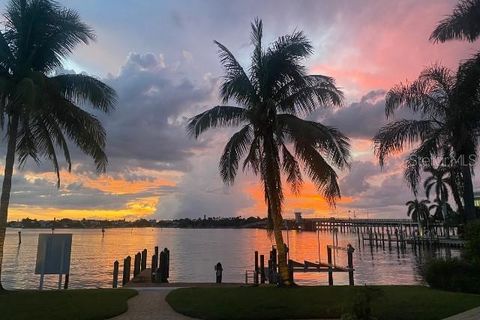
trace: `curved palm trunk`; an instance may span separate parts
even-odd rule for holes
[[[456,204],[458,213],[462,216],[463,216],[463,205],[460,194],[458,190],[458,188],[452,188],[452,192],[454,199],[454,200]]]
[[[2,282],[1,281],[3,257],[3,253],[5,238],[9,204],[12,181],[13,170],[14,166],[17,136],[18,124],[19,120],[18,115],[15,115],[9,124],[8,141],[6,159],[5,163],[4,176],[0,201],[0,290],[3,290]]]
[[[264,154],[267,165],[265,169],[265,189],[268,203],[269,213],[273,222],[273,232],[277,248],[278,258],[279,280],[279,284],[282,286],[289,286],[293,285],[293,281],[290,278],[288,270],[287,255],[285,244],[283,240],[282,227],[281,202],[281,185],[280,174],[277,160],[278,156],[274,152],[273,138],[271,139],[265,139],[264,146]]]
[[[476,210],[474,204],[474,196],[473,185],[472,180],[471,169],[469,165],[462,165],[462,174],[464,182],[464,190],[463,194],[464,204],[464,218],[466,222],[468,222],[476,219]]]
[[[288,271],[287,254],[282,232],[282,217],[277,213],[272,212],[273,226],[273,231],[276,244],[277,248],[278,258],[279,280],[279,284],[282,286],[288,286],[293,285]]]

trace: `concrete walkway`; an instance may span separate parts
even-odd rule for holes
[[[476,320],[480,319],[480,307],[479,307],[472,309],[456,315],[443,319],[445,320]]]
[[[194,319],[175,312],[165,300],[165,298],[169,292],[175,289],[173,286],[168,288],[133,288],[138,291],[138,295],[128,300],[128,311],[118,316],[110,319],[113,320],[183,320]]]

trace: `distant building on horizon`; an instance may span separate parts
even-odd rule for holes
[[[475,191],[474,194],[474,206],[480,208],[480,191]]]

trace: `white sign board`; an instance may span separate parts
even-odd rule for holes
[[[72,234],[40,234],[38,241],[37,256],[35,274],[69,274],[72,238]]]

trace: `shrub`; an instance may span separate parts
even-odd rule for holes
[[[365,287],[356,290],[349,312],[343,314],[340,320],[376,320],[371,313],[371,301],[376,298],[381,294],[379,290]]]
[[[466,227],[465,232],[465,236],[466,244],[464,254],[465,254],[465,258],[475,264],[480,266],[480,220],[475,222],[469,223]]]
[[[424,273],[424,277],[428,284],[433,288],[453,291],[457,291],[473,293],[480,293],[480,275],[477,269],[473,263],[455,258],[451,259],[433,259],[426,264],[423,271]]]

